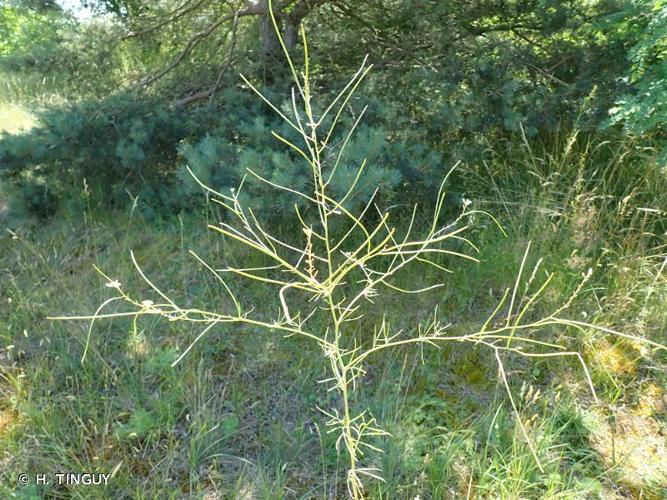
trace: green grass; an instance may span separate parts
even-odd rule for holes
[[[190,248],[214,264],[262,265],[262,261],[204,228],[215,217],[210,206],[199,211],[166,221],[147,220],[138,212],[63,214],[48,222],[5,218],[8,230],[0,236],[0,455],[0,496],[24,498],[345,498],[345,459],[334,451],[335,436],[326,433],[324,417],[314,408],[336,406],[335,397],[317,382],[326,372],[319,350],[307,343],[243,325],[213,329],[175,368],[170,365],[199,332],[187,324],[149,319],[99,321],[92,331],[91,349],[85,363],[80,363],[89,326],[85,323],[47,321],[46,315],[90,314],[111,294],[93,264],[124,284],[122,288],[150,297],[129,260],[132,249],[145,272],[185,306],[216,308],[226,295],[187,253]],[[545,472],[541,473],[520,431],[498,376],[492,351],[459,344],[421,350],[402,348],[370,359],[355,405],[368,408],[393,437],[376,443],[385,453],[373,453],[368,460],[383,469],[386,483],[369,483],[367,494],[374,498],[663,498],[667,490],[665,354],[633,341],[559,327],[540,334],[542,340],[557,340],[583,352],[602,402],[594,405],[579,364],[568,359],[532,361],[508,355],[506,367],[522,420],[528,429]],[[496,214],[508,232],[507,238],[483,216],[476,219],[471,237],[479,247],[481,264],[457,262],[443,289],[417,298],[392,295],[375,307],[397,328],[410,328],[423,321],[435,305],[461,334],[484,322],[506,286],[512,286],[527,243],[531,241],[528,270],[541,258],[544,268],[558,272],[553,286],[539,307],[545,311],[567,298],[588,266],[596,272],[570,314],[662,343],[667,342],[667,276],[663,221],[653,210],[665,210],[665,191],[648,164],[633,171],[624,163],[613,164],[599,178],[592,174],[584,148],[550,160],[564,180],[554,185],[517,173],[540,162],[513,154],[513,166],[493,160],[494,186],[483,186],[472,169],[462,173],[471,189],[492,194],[474,202]],[[108,485],[101,487],[18,486],[18,473],[53,473],[61,471],[114,472]],[[280,303],[260,285],[240,286],[233,291],[269,317]],[[417,270],[400,278],[414,287],[439,279],[429,271]]]

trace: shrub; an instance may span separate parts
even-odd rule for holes
[[[172,175],[177,156],[176,145],[185,138],[199,135],[210,126],[211,116],[204,107],[187,111],[167,106],[157,99],[139,99],[126,95],[117,95],[101,101],[85,101],[52,108],[38,114],[39,125],[24,134],[9,135],[0,139],[0,176],[15,185],[32,208],[38,208],[43,213],[49,213],[81,189],[85,181],[96,199],[110,205],[128,200],[127,192],[141,195],[145,202],[156,204],[160,202],[160,197],[168,195],[173,181]],[[42,201],[32,195],[36,189],[43,193]],[[46,196],[51,202],[39,208]]]
[[[209,103],[188,109],[169,105],[157,98],[140,98],[127,94],[119,94],[100,101],[88,100],[54,107],[38,113],[39,125],[25,133],[6,136],[0,139],[0,176],[13,184],[30,210],[41,215],[51,214],[66,201],[76,199],[85,181],[95,202],[110,206],[129,202],[128,193],[139,197],[143,205],[166,212],[188,207],[191,195],[200,192],[200,188],[187,171],[189,167],[206,185],[226,194],[241,181],[249,169],[280,184],[306,189],[310,181],[310,174],[294,151],[285,151],[280,140],[271,135],[272,130],[291,142],[299,140],[295,132],[274,116],[269,107],[248,97],[248,92],[232,87],[221,92],[220,105]],[[358,125],[356,136],[349,138],[337,134],[321,160],[325,163],[335,163],[344,143],[345,150],[331,183],[332,192],[341,196],[355,178],[357,165],[364,159],[368,162],[357,183],[359,195],[349,203],[366,203],[377,188],[381,188],[387,201],[400,191],[405,195],[410,184],[414,193],[436,195],[438,185],[433,180],[442,174],[442,155],[419,139],[415,132],[394,133],[378,113],[372,125]],[[270,187],[262,183],[248,184],[244,196],[254,197],[256,209],[274,214],[284,214],[296,200],[289,194],[268,196]],[[351,127],[354,119],[346,115],[341,122]]]
[[[210,188],[228,195],[250,171],[276,183],[299,190],[312,189],[312,175],[297,151],[286,149],[277,136],[292,144],[301,139],[296,131],[279,118],[267,113],[270,109],[246,102],[247,94],[241,97],[236,89],[224,95],[225,105],[217,127],[201,139],[193,142],[186,142],[178,148],[184,161],[177,172],[186,194],[200,192],[201,188],[187,170],[192,171],[197,179]],[[393,199],[400,190],[402,201],[410,198],[410,191],[421,196],[437,193],[437,185],[433,180],[443,174],[442,155],[424,143],[406,134],[396,135],[377,117],[375,125],[359,124],[353,137],[336,134],[322,155],[323,164],[332,165],[338,161],[338,166],[330,182],[330,190],[337,196],[343,196],[357,175],[358,165],[365,161],[366,166],[356,183],[357,197],[349,199],[348,208],[354,203],[356,208],[368,202],[376,189],[380,189],[385,200]],[[255,182],[245,184],[244,200],[252,199],[255,210],[283,214],[290,212],[294,203],[303,204],[303,199],[286,192],[277,193],[268,184]],[[352,118],[348,115],[341,119],[342,124],[353,127]],[[289,109],[286,102],[279,108]]]

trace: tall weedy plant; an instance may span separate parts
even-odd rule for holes
[[[305,54],[303,71],[299,74],[283,44],[283,48],[294,80],[290,111],[280,109],[268,100],[244,77],[245,81],[302,139],[297,144],[274,132],[274,137],[296,152],[308,165],[313,176],[307,190],[281,185],[249,169],[247,176],[295,196],[294,214],[301,232],[291,241],[282,239],[253,212],[252,201],[242,202],[243,183],[226,195],[200,184],[227,213],[226,221],[208,227],[269,260],[268,267],[216,269],[192,251],[192,256],[218,280],[228,299],[227,310],[217,311],[181,307],[146,276],[131,253],[132,260],[140,276],[160,298],[159,302],[134,298],[117,281],[102,273],[116,294],[101,305],[93,315],[53,319],[91,319],[82,362],[86,356],[95,319],[155,315],[174,321],[187,321],[201,324],[202,331],[173,364],[178,363],[215,325],[240,323],[317,343],[330,370],[322,381],[339,395],[337,407],[317,409],[326,415],[329,431],[338,434],[336,446],[347,454],[347,482],[350,498],[364,498],[364,477],[382,481],[381,471],[365,463],[364,451],[379,450],[372,441],[387,434],[367,410],[355,411],[354,394],[371,356],[398,346],[467,342],[486,346],[495,352],[501,384],[506,388],[511,406],[519,416],[509,387],[501,353],[510,351],[527,357],[575,356],[581,363],[590,389],[596,394],[581,354],[527,336],[532,330],[557,324],[582,328],[595,328],[622,336],[628,335],[561,317],[590,277],[587,273],[568,301],[551,313],[526,322],[527,315],[551,281],[551,273],[532,295],[527,292],[536,276],[537,267],[528,280],[522,280],[528,248],[514,287],[507,289],[489,318],[478,331],[462,335],[450,335],[448,326],[439,321],[437,313],[411,331],[394,331],[384,317],[378,318],[371,331],[363,332],[361,327],[367,304],[381,299],[387,290],[408,294],[421,294],[444,285],[438,284],[420,289],[404,289],[396,284],[397,273],[414,265],[430,266],[447,273],[441,255],[477,261],[466,252],[452,250],[446,244],[453,242],[475,251],[474,245],[464,236],[470,215],[475,212],[466,202],[460,215],[447,224],[441,224],[445,195],[443,180],[428,224],[418,224],[416,205],[408,222],[396,227],[389,214],[377,205],[375,195],[357,211],[350,202],[366,166],[361,164],[344,195],[332,195],[331,183],[344,155],[345,146],[363,116],[363,111],[337,147],[332,145],[337,125],[354,92],[371,68],[365,61],[338,96],[319,114],[315,113],[309,73],[308,44],[302,29]],[[230,277],[258,282],[275,291],[281,305],[279,315],[270,321],[240,300],[229,283]],[[102,313],[106,306],[118,300],[130,305],[131,311]],[[540,469],[539,459],[520,418],[516,418]]]

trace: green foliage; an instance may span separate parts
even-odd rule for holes
[[[0,7],[0,93],[3,101],[35,102],[39,104],[61,102],[65,99],[75,100],[84,97],[103,96],[119,86],[119,69],[124,57],[108,52],[109,38],[114,36],[115,30],[112,25],[103,23],[79,24],[70,14],[59,9],[37,10],[8,6]]]
[[[610,111],[611,117],[609,123],[614,124],[622,123],[624,129],[627,133],[635,135],[656,134],[664,141],[665,125],[667,121],[667,3],[662,0],[635,0],[635,7],[646,21],[637,36],[638,40],[628,52],[628,57],[632,64],[631,72],[625,78],[631,86],[631,92],[620,97],[615,106]],[[667,165],[667,145],[664,145],[662,152],[662,162]]]
[[[278,184],[304,190],[311,181],[310,173],[293,151],[286,151],[283,144],[270,134],[272,130],[291,141],[297,141],[294,131],[271,115],[265,105],[254,101],[248,91],[231,87],[221,92],[222,112],[209,104],[189,109],[167,105],[155,98],[137,98],[127,94],[120,94],[101,101],[87,100],[50,108],[38,114],[39,125],[27,132],[6,136],[0,139],[0,177],[10,181],[18,189],[27,208],[41,215],[53,213],[66,199],[71,203],[85,183],[93,196],[93,202],[103,202],[108,206],[129,201],[129,195],[138,196],[144,206],[168,212],[188,205],[189,196],[200,193],[201,189],[187,168],[203,183],[221,192],[229,192],[251,171]],[[359,166],[366,165],[357,183],[358,196],[353,203],[365,204],[378,188],[387,201],[410,185],[420,188],[415,194],[435,196],[437,185],[433,180],[447,173],[441,154],[423,142],[423,138],[408,129],[400,132],[390,121],[392,114],[386,112],[380,102],[368,115],[373,124],[359,126],[355,135],[348,140],[346,151],[332,170],[346,136],[334,137],[325,158],[326,172],[334,172],[331,183],[332,192],[342,197],[354,181]],[[275,194],[265,183],[255,181],[251,174],[242,196],[258,200],[257,209],[276,214],[302,201],[288,193]],[[352,125],[354,113],[341,119],[344,123]]]
[[[0,140],[1,177],[11,183],[21,191],[29,209],[44,215],[53,212],[63,200],[70,199],[73,191],[79,192],[86,184],[93,195],[93,200],[112,204],[128,200],[128,192],[157,206],[170,196],[173,179],[170,175],[176,160],[176,145],[185,138],[200,135],[209,127],[210,113],[171,108],[154,99],[138,99],[125,95],[117,95],[102,101],[84,101],[51,108],[39,113],[39,125],[25,134],[8,135]]]
[[[189,173],[188,168],[200,182],[220,192],[229,193],[248,175],[242,195],[245,200],[252,199],[256,209],[276,213],[291,209],[294,203],[303,204],[303,199],[286,192],[275,192],[268,184],[255,180],[250,171],[274,183],[298,190],[306,189],[312,181],[312,175],[297,153],[286,149],[280,140],[271,135],[272,130],[292,143],[299,141],[296,132],[282,121],[267,113],[266,107],[251,103],[250,94],[228,89],[222,96],[225,101],[234,105],[226,105],[217,126],[201,139],[181,145],[179,151],[185,162],[177,172],[186,194],[198,192],[202,189]],[[384,191],[383,196],[387,199],[394,198],[400,189],[419,181],[424,189],[434,196],[437,186],[434,180],[446,173],[440,154],[410,134],[398,131],[379,115],[375,115],[375,125],[359,125],[354,136],[347,140],[345,151],[334,170],[345,136],[335,136],[324,160],[326,173],[331,176],[331,191],[342,198],[354,181],[360,166],[366,164],[356,184],[357,197],[350,201],[358,206],[367,203],[377,189]],[[343,118],[344,122],[352,123],[352,115]],[[288,109],[288,103],[284,103],[283,109]]]
[[[368,161],[359,183],[361,204],[379,187],[391,203],[404,204],[412,194],[432,199],[440,178],[458,161],[476,165],[487,159],[488,146],[521,135],[534,142],[552,138],[563,128],[594,130],[602,123],[622,123],[626,133],[660,138],[665,118],[665,3],[656,0],[590,1],[519,1],[430,2],[383,0],[349,8],[323,1],[302,20],[314,26],[310,49],[318,63],[310,69],[314,88],[324,95],[367,54],[377,69],[369,79],[368,94],[352,100],[342,117],[348,128],[362,111],[358,101],[371,103],[331,182],[336,195],[345,191],[362,161]],[[195,37],[218,18],[206,9],[207,2],[185,6],[171,0],[153,1],[86,2],[94,8],[117,14],[79,24],[57,9],[37,10],[12,2],[3,25],[7,34],[0,66],[12,93],[28,99],[56,87],[59,95],[78,102],[44,112],[43,128],[26,136],[2,139],[3,171],[19,183],[28,203],[42,213],[51,213],[64,192],[83,185],[104,186],[109,204],[128,199],[125,188],[148,204],[166,211],[185,205],[189,195],[200,191],[186,166],[205,184],[227,194],[251,170],[271,181],[304,189],[309,181],[294,152],[279,149],[280,142],[266,132],[273,130],[292,142],[295,135],[261,105],[252,102],[231,75],[241,70],[255,85],[267,80],[265,63],[257,57],[257,28],[243,16],[237,27],[233,54],[231,50],[232,30],[217,29],[201,39]],[[297,200],[289,194],[266,197],[266,186],[249,177],[243,196],[259,198],[259,208],[279,214]],[[109,97],[109,93],[170,66],[171,61],[181,61],[162,77],[129,97],[129,93]],[[209,88],[215,82],[216,93],[205,107],[172,107],[166,104]],[[270,98],[291,115],[291,99],[287,84],[272,72]],[[331,168],[344,137],[335,138],[323,168]],[[194,37],[193,52],[181,52]],[[292,50],[296,56],[304,48],[297,43]],[[227,5],[218,14],[228,16]]]
[[[0,7],[0,57],[6,56],[10,54],[24,54],[43,49],[56,42],[61,30],[71,26],[72,20],[66,16],[64,12],[50,2],[43,2],[41,6],[36,2],[4,2]]]
[[[317,43],[313,43],[319,59],[325,61],[325,67],[342,67],[366,54],[383,69],[373,78],[377,81],[373,92],[399,108],[399,119],[407,114],[420,129],[445,142],[448,149],[458,149],[458,157],[479,158],[479,135],[506,135],[524,130],[528,136],[552,132],[562,125],[578,121],[580,126],[597,124],[612,101],[616,78],[626,70],[629,64],[624,58],[623,39],[611,39],[596,35],[596,24],[623,9],[626,2],[530,1],[429,2],[404,1],[367,3],[354,10],[356,22],[334,15],[335,9],[318,11]],[[595,88],[594,99],[589,98]]]
[[[124,441],[130,439],[141,439],[158,426],[153,415],[149,412],[145,410],[139,409],[132,414],[129,420],[126,424],[119,424],[117,427],[117,433],[120,440]]]

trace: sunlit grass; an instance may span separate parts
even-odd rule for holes
[[[0,134],[5,133],[9,133],[13,134],[22,131],[28,130],[33,127],[36,123],[34,116],[24,109],[19,106],[14,104],[4,103],[0,102]]]

